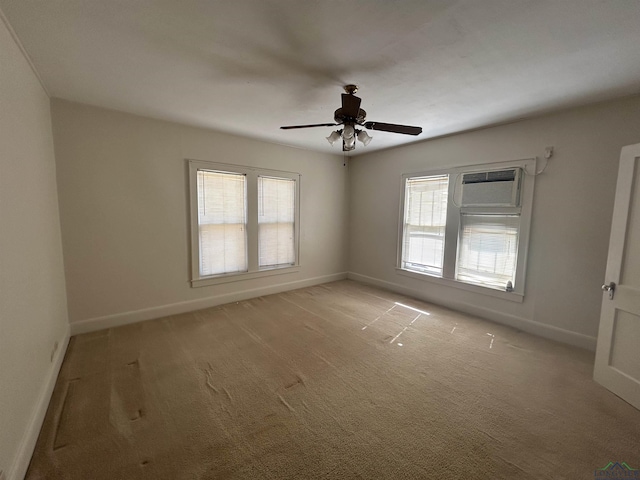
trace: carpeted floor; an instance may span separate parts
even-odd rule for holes
[[[341,281],[99,332],[72,337],[27,477],[31,479],[342,479],[593,479],[595,470],[617,460],[640,469],[640,412],[592,381],[593,353],[541,339],[515,330],[350,281]]]

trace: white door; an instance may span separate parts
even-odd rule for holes
[[[594,379],[611,391],[640,410],[640,144],[623,147],[621,154],[607,264],[595,363]]]

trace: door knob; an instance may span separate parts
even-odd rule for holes
[[[601,287],[603,291],[607,291],[610,299],[613,299],[615,289],[616,285],[614,282],[610,282],[609,284],[605,284]]]

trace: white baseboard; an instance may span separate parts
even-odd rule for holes
[[[420,291],[395,283],[382,280],[353,272],[348,272],[348,278],[357,281],[375,286],[398,293],[476,316],[491,321],[502,324],[542,337],[593,351],[595,351],[597,338],[546,324],[466,303],[455,301],[442,301]]]
[[[242,290],[236,292],[194,300],[170,304],[95,318],[70,323],[71,336],[139,322],[192,311],[208,308],[215,306],[295,289],[346,279],[347,272],[339,273],[252,289]]]
[[[67,349],[70,337],[70,331],[68,327],[56,353],[50,371],[41,391],[30,421],[21,441],[17,454],[7,474],[7,480],[23,480],[27,472],[36,444],[52,395]]]

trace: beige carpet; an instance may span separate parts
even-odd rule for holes
[[[595,470],[618,460],[640,469],[640,412],[592,381],[593,354],[351,281],[343,281],[79,336],[72,338],[28,474],[27,479],[350,479],[593,479]]]

